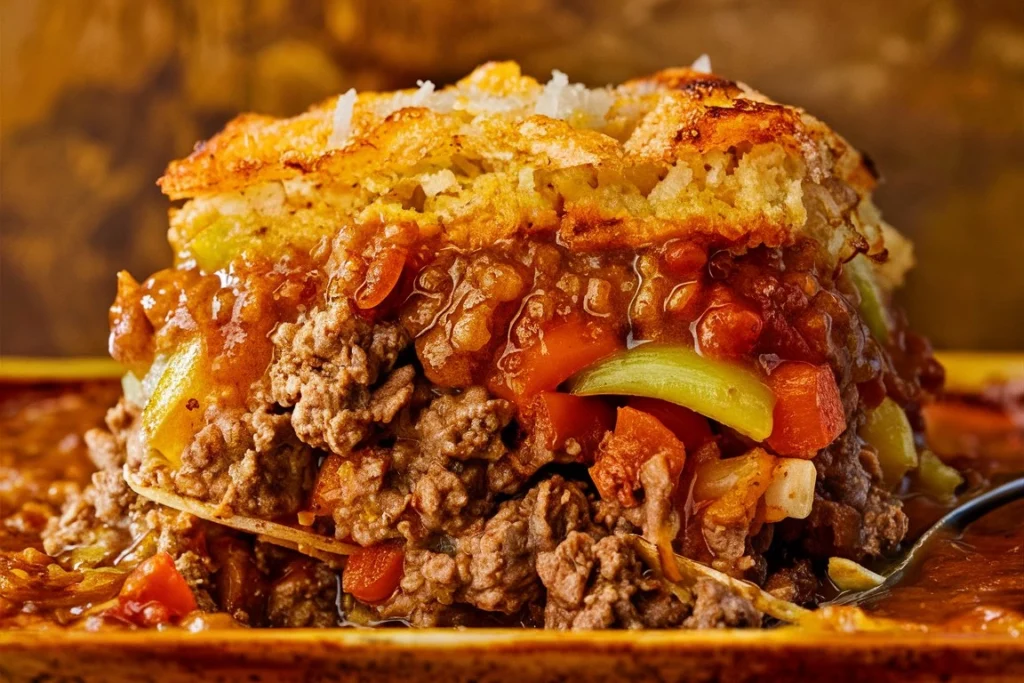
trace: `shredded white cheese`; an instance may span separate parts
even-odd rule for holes
[[[435,92],[435,85],[429,81],[417,81],[418,88],[414,93],[398,92],[391,97],[380,100],[375,106],[375,114],[382,119],[397,111],[407,108],[426,108],[443,113],[451,111],[455,103],[455,93]]]
[[[588,127],[596,126],[603,121],[615,98],[608,89],[590,89],[581,84],[570,84],[566,74],[554,69],[551,79],[536,100],[535,113],[552,118],[565,120],[577,116],[581,117],[580,123]]]
[[[712,73],[712,67],[710,57],[706,54],[702,54],[691,64],[691,69],[698,72],[708,74]]]
[[[430,80],[418,80],[417,83],[418,89],[412,96],[410,100],[410,106],[422,106],[426,105],[428,99],[435,89],[435,85]]]
[[[355,88],[351,88],[338,98],[333,117],[333,127],[329,142],[329,148],[342,148],[348,140],[351,130],[351,124],[354,107],[356,100],[356,92]]]

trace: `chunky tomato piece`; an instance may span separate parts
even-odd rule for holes
[[[626,507],[635,507],[639,504],[633,493],[640,488],[639,476],[642,465],[654,455],[663,454],[668,462],[671,478],[676,481],[683,469],[686,453],[683,443],[655,417],[627,406],[618,409],[615,430],[612,436],[602,443],[595,464],[589,470],[592,479],[602,498],[606,500],[616,499]]]
[[[150,626],[171,621],[186,615],[197,608],[194,596],[183,576],[178,572],[170,555],[162,551],[145,560],[128,575],[118,596],[118,605],[107,612],[112,616],[143,626]]]
[[[708,258],[706,250],[702,247],[691,242],[681,241],[673,241],[666,245],[664,252],[664,260],[668,271],[679,278],[696,276],[707,263]]]
[[[663,400],[644,397],[631,397],[628,402],[629,406],[657,418],[659,422],[669,429],[685,446],[688,453],[693,453],[709,442],[715,440],[708,419],[688,408]]]
[[[764,321],[759,314],[739,303],[727,303],[710,307],[701,317],[697,324],[696,333],[698,344],[702,353],[715,357],[738,357],[747,354],[755,347],[761,334]]]
[[[829,445],[847,428],[840,393],[832,372],[827,366],[820,366],[799,362],[784,362],[776,368],[768,378],[768,383],[776,398],[773,416],[773,430],[766,442],[774,451],[782,455],[811,458],[821,449]]]
[[[401,544],[396,542],[387,542],[360,549],[348,557],[342,576],[342,584],[344,590],[363,602],[371,604],[381,602],[390,597],[398,587],[404,572],[404,550]]]
[[[592,455],[606,432],[613,428],[615,420],[615,412],[612,406],[602,399],[580,397],[569,394],[552,392],[541,392],[531,404],[534,431],[543,441],[544,446],[552,450],[564,448],[568,439],[575,439],[582,449],[580,461],[592,461]]]

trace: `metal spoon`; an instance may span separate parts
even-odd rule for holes
[[[898,584],[910,569],[918,565],[926,557],[928,545],[937,538],[958,535],[971,523],[998,508],[1018,500],[1024,499],[1024,477],[1008,482],[970,500],[947,513],[925,532],[904,555],[902,559],[883,574],[885,580],[879,585],[864,591],[846,591],[824,605],[857,605],[875,601],[884,595]]]

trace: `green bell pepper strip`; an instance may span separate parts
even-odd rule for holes
[[[606,358],[576,374],[569,382],[570,393],[583,396],[600,395],[628,395],[660,399],[689,408],[759,442],[769,437],[773,427],[774,395],[755,373],[731,362],[701,356],[688,345],[660,343],[647,343]]]
[[[962,475],[954,468],[945,463],[929,450],[923,450],[920,455],[920,466],[913,476],[913,488],[924,493],[941,502],[948,502],[954,498],[956,489],[965,481]]]
[[[869,259],[861,253],[843,266],[860,295],[861,299],[859,311],[862,318],[877,341],[885,346],[889,343],[892,323],[883,293],[877,282]]]
[[[886,485],[893,487],[899,483],[907,472],[918,467],[918,457],[912,429],[904,411],[895,401],[887,397],[875,409],[868,412],[865,422],[859,432],[860,437],[875,448]]]

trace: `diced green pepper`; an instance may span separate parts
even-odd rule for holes
[[[261,220],[258,215],[237,216],[233,215],[221,215],[209,220],[208,225],[195,233],[187,243],[186,253],[193,259],[202,271],[210,273],[228,268],[233,262],[246,257],[275,258],[290,249],[298,253],[308,253],[323,237],[332,234],[333,230],[329,224],[289,222],[285,223],[278,220]]]
[[[843,266],[861,297],[859,311],[862,318],[877,341],[884,345],[889,343],[892,324],[883,292],[877,282],[869,259],[861,253]]]
[[[918,465],[918,458],[912,429],[904,411],[896,402],[887,397],[873,410],[868,412],[866,420],[859,433],[862,438],[875,448],[885,482],[890,486],[895,486],[909,470],[915,469]]]
[[[582,371],[570,380],[570,392],[579,395],[624,395],[656,398],[684,406],[758,441],[763,441],[772,433],[775,396],[755,373],[732,362],[703,357],[687,345],[648,343],[625,351],[602,360]]]
[[[244,233],[244,229],[233,221],[222,217],[215,221],[196,235],[189,243],[189,250],[200,269],[207,273],[211,273],[224,268],[251,243],[257,241],[252,237]]]
[[[149,447],[158,451],[175,466],[180,463],[181,454],[202,424],[207,401],[212,389],[205,367],[205,349],[202,339],[197,337],[186,343],[170,356],[165,368],[142,413],[142,425]]]
[[[926,494],[939,501],[949,502],[954,498],[956,489],[965,481],[962,475],[954,468],[946,464],[929,450],[923,450],[920,455],[920,465],[913,478],[914,482],[914,488]]]

